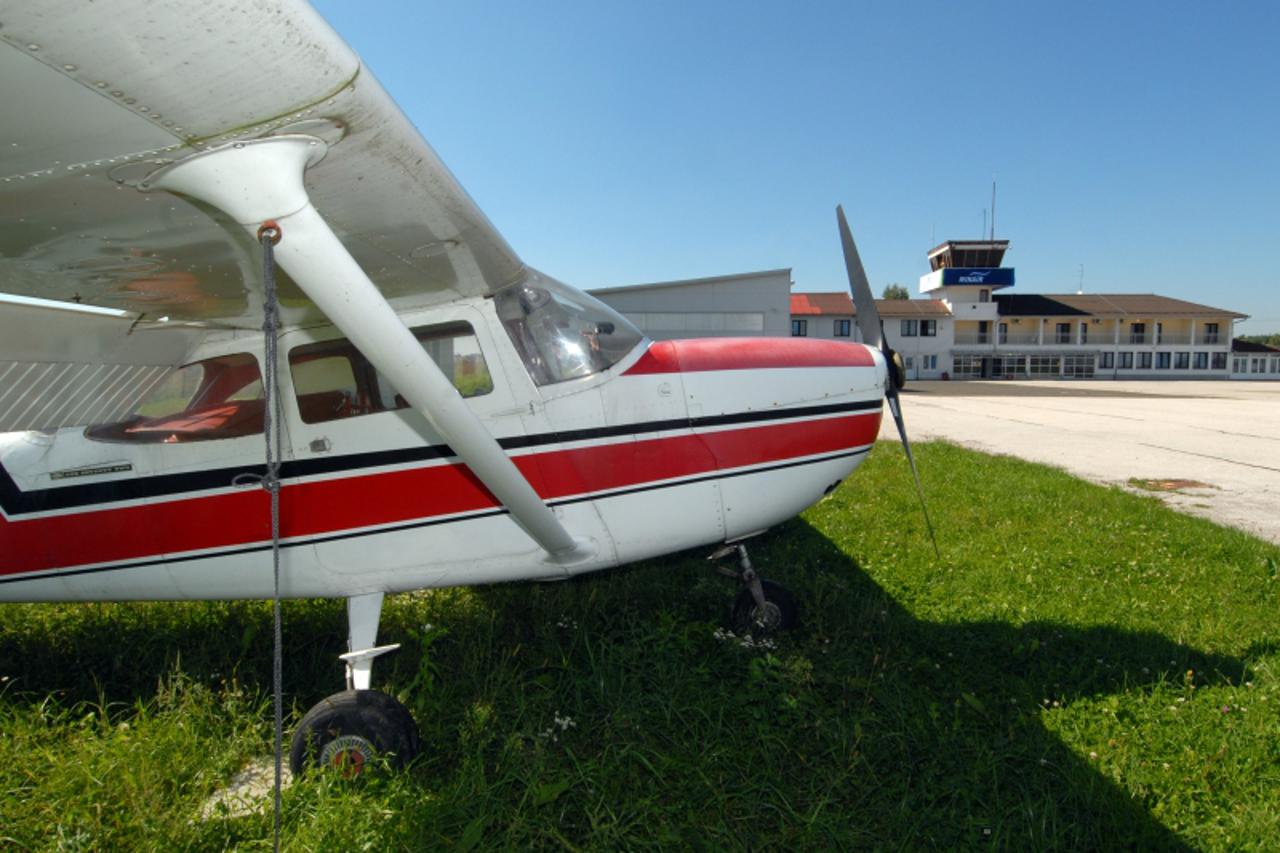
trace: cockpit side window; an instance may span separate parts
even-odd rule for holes
[[[354,346],[345,338],[294,347],[288,355],[300,418],[306,423],[311,424],[406,408],[409,404]],[[463,396],[470,397],[486,394],[493,390],[493,382],[472,327],[466,322],[452,322],[410,329],[423,347]]]
[[[171,373],[145,396],[129,417],[120,422],[93,425],[86,429],[85,435],[93,440],[140,443],[182,443],[240,437],[262,433],[264,402],[258,360],[247,352],[210,358],[186,365]]]
[[[532,274],[526,281],[499,291],[494,295],[495,307],[504,327],[535,384],[542,386],[584,377],[606,370],[630,353],[643,338],[643,334],[621,315],[593,297],[539,274]]]

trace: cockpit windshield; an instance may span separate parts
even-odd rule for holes
[[[631,352],[643,338],[643,334],[617,312],[594,298],[534,271],[525,281],[497,292],[494,297],[497,313],[535,383],[540,386],[581,378],[607,369]]]

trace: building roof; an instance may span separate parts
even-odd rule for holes
[[[792,294],[790,311],[793,316],[857,316],[850,295],[844,292],[809,292]],[[882,317],[949,317],[950,312],[940,300],[927,299],[910,300],[902,299],[876,299],[877,310]]]
[[[793,316],[836,315],[853,316],[855,312],[850,295],[846,292],[810,292],[806,293],[792,293],[790,299],[790,312]]]
[[[933,271],[944,268],[997,268],[1002,265],[1004,255],[1010,245],[1008,240],[981,239],[977,240],[948,240],[930,250],[927,255]]]
[[[952,314],[943,301],[934,299],[895,299],[891,300],[880,299],[876,301],[877,310],[882,317],[907,318],[921,317],[928,318],[948,317]]]
[[[1057,300],[1057,298],[1033,294],[1000,294],[993,297],[998,307],[998,315],[1003,316],[1059,316],[1088,315],[1087,311],[1078,309]]]
[[[1084,315],[1103,317],[1202,317],[1215,315],[1236,318],[1246,318],[1245,314],[1153,294],[1063,294],[1059,295],[1003,294],[992,297],[999,304],[999,313],[1003,316],[1061,316]]]
[[[1264,344],[1247,341],[1238,338],[1232,339],[1231,352],[1248,353],[1260,353],[1265,354],[1269,353],[1280,354],[1280,348],[1274,347]]]
[[[712,284],[729,281],[767,278],[785,275],[789,281],[793,268],[779,268],[779,269],[688,279],[595,288],[590,289],[586,292],[594,295],[602,293],[612,293],[682,287],[686,286]]]

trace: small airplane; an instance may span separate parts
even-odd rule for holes
[[[738,555],[742,588],[731,611],[744,630],[784,629],[797,618],[790,593],[756,574],[742,542],[813,504],[855,470],[875,444],[886,397],[906,445],[897,394],[904,373],[887,344],[843,210],[837,216],[863,344],[788,338],[650,341],[615,310],[521,262],[348,45],[304,2],[163,4],[135,0],[95,3],[0,1],[0,198],[0,602],[344,597],[348,611],[347,689],[315,705],[296,729],[289,758],[295,773],[314,763],[357,767],[379,753],[405,762],[417,748],[416,725],[401,703],[370,688],[378,627],[385,594],[432,587],[565,578],[703,545]]]

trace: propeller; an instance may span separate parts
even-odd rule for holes
[[[911,449],[902,414],[898,391],[905,383],[905,368],[900,357],[889,345],[871,288],[841,205],[836,207],[837,216],[856,321],[864,343],[879,348],[884,356],[888,373],[885,388],[885,397],[894,420],[912,472],[917,492],[936,557],[940,556],[933,527],[929,516],[921,482]]]

